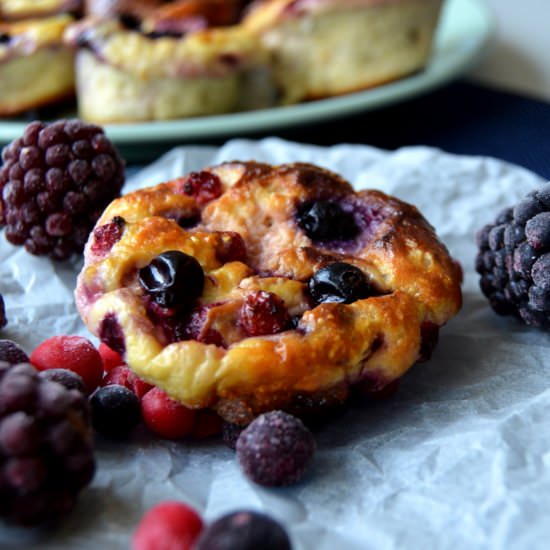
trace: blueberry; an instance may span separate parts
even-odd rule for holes
[[[264,514],[247,510],[232,512],[218,519],[208,526],[201,535],[197,543],[196,550],[259,550],[291,550],[291,545],[288,535],[281,525],[273,519]]]
[[[141,407],[138,397],[126,387],[115,384],[99,388],[93,395],[90,400],[93,427],[100,433],[108,437],[118,438],[126,436],[139,422],[141,418]]]
[[[204,285],[204,273],[200,264],[195,258],[182,252],[174,250],[164,252],[155,258],[146,266],[139,271],[139,281],[141,285],[152,297],[155,302],[163,307],[188,306],[201,295]]]
[[[237,440],[236,447],[237,458],[244,473],[254,482],[264,486],[287,486],[295,483],[301,479],[309,467],[313,459],[316,446],[312,433],[303,423],[300,419],[282,411],[272,411],[261,415],[242,431]]]
[[[297,217],[297,222],[299,227],[304,230],[307,236],[314,240],[323,240],[350,239],[356,236],[359,230],[352,213],[344,211],[338,203],[330,201],[318,201],[311,203],[304,203],[298,208]]]
[[[350,264],[342,262],[335,262],[324,267],[317,271],[310,279],[308,283],[308,288],[311,296],[317,304],[327,302],[346,303],[348,304],[360,299],[366,298],[374,294],[372,287],[369,284],[363,272],[358,268]]]

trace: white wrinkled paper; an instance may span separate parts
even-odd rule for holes
[[[285,525],[296,549],[524,549],[547,548],[550,531],[550,335],[493,313],[478,288],[478,278],[474,271],[475,231],[496,217],[497,212],[543,182],[530,172],[495,159],[453,156],[431,148],[413,147],[390,153],[363,146],[344,145],[322,148],[269,139],[259,142],[236,140],[219,149],[191,147],[178,148],[130,179],[124,191],[166,180],[214,162],[237,159],[279,163],[295,161],[314,162],[342,174],[360,188],[375,187],[418,206],[462,265],[465,273],[463,311],[441,331],[439,345],[431,361],[413,367],[402,381],[398,395],[387,401],[351,408],[316,434],[318,449],[310,474],[293,488],[268,489],[253,485],[241,474],[233,452],[218,441],[163,442],[140,430],[128,443],[98,441],[98,470],[92,485],[82,493],[76,510],[55,531],[27,531],[0,526],[0,548],[83,549],[128,549],[132,533],[142,514],[151,506],[165,499],[180,499],[195,507],[209,521],[235,509],[250,508],[267,512]],[[88,334],[75,311],[72,294],[79,263],[55,264],[11,246],[0,235],[0,292],[4,295],[9,323],[0,336],[16,340],[29,352],[46,337],[63,333]]]

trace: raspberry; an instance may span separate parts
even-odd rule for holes
[[[5,361],[11,364],[23,363],[29,361],[28,357],[24,350],[16,343],[10,340],[6,340],[2,339],[0,342],[0,361]]]
[[[196,413],[170,397],[160,388],[155,387],[144,395],[141,401],[142,415],[144,422],[151,431],[164,438],[171,439],[178,439],[191,433],[193,429],[195,421]]]
[[[223,188],[222,183],[218,176],[212,173],[205,171],[199,172],[191,172],[187,177],[182,180],[182,190],[184,194],[195,197],[198,205],[203,206],[209,202],[217,198],[222,194]]]
[[[191,550],[203,527],[202,519],[191,507],[176,501],[165,501],[151,508],[142,518],[133,536],[132,543],[132,550]]]
[[[550,182],[530,193],[512,208],[507,208],[501,211],[494,222],[483,227],[476,235],[478,250],[476,258],[476,269],[480,276],[480,288],[489,301],[490,306],[499,315],[513,315],[527,324],[547,329],[550,328]]]
[[[75,335],[59,335],[50,338],[41,343],[32,353],[29,361],[39,370],[58,368],[64,368],[73,371],[82,377],[88,393],[93,392],[99,385],[102,379],[103,371],[103,363],[100,354],[90,341],[83,337]]]
[[[230,231],[222,233],[222,240],[216,250],[216,257],[220,263],[227,263],[233,261],[237,261],[246,262],[246,245],[241,235],[236,232],[228,232]]]
[[[312,433],[298,418],[282,411],[273,411],[259,416],[246,428],[242,432],[237,440],[236,449],[238,461],[245,474],[256,483],[267,486],[284,486],[293,484],[302,478],[313,459],[315,448],[315,443]]]
[[[141,418],[141,411],[138,397],[132,391],[125,387],[117,384],[100,387],[92,396],[90,400],[92,420],[93,427],[100,433],[105,436],[115,438],[121,438],[129,434],[137,425]]]
[[[121,355],[117,352],[109,347],[105,343],[101,342],[98,348],[98,351],[102,359],[103,363],[103,368],[105,372],[110,372],[113,368],[124,365],[124,361]]]
[[[0,371],[0,419],[0,515],[15,523],[23,525],[36,525],[49,521],[59,519],[74,507],[78,493],[92,480],[95,469],[91,431],[88,418],[88,401],[82,393],[41,377],[29,363],[21,363]]]
[[[252,293],[247,296],[240,310],[240,323],[242,327],[249,336],[255,336],[273,334],[283,331],[290,327],[290,316],[286,308],[283,300],[275,294],[264,291],[258,291]]]
[[[124,365],[115,367],[105,375],[101,383],[102,386],[106,386],[115,384],[123,386],[131,391],[140,399],[149,391],[153,388],[153,386],[142,380],[128,367]]]
[[[90,247],[91,251],[96,254],[101,255],[107,254],[116,242],[120,240],[122,236],[126,222],[121,216],[115,216],[109,223],[95,227]]]
[[[223,516],[215,521],[206,528],[200,536],[196,546],[196,550],[232,550],[236,549],[243,550],[291,550],[290,540],[285,530],[278,522],[264,514],[247,510],[242,511],[236,511]]]
[[[124,181],[124,164],[116,149],[106,137],[100,127],[77,120],[60,120],[49,124],[37,121],[30,123],[25,129],[21,139],[17,139],[5,147],[2,153],[3,166],[0,172],[0,226],[5,226],[5,234],[8,241],[16,245],[23,245],[28,252],[37,255],[47,255],[56,260],[63,260],[82,251],[89,234],[102,211],[119,194]]]

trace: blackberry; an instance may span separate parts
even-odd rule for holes
[[[3,149],[0,173],[0,226],[4,226],[7,240],[15,245],[23,245],[28,252],[37,255],[47,255],[56,260],[62,260],[82,251],[89,234],[102,211],[119,194],[124,181],[124,164],[116,149],[103,132],[102,128],[75,119],[57,121],[49,124],[38,121],[31,122],[25,129],[22,137],[14,140]]]
[[[4,300],[2,294],[0,294],[0,329],[6,326],[7,322],[7,320],[5,312],[5,307]],[[1,212],[1,206],[0,208],[0,214]]]
[[[4,339],[0,339],[0,361],[5,361],[11,364],[15,364],[19,363],[28,362],[29,358],[23,349],[16,343],[10,340]]]
[[[88,402],[83,393],[77,390],[67,388],[56,382],[42,378],[31,364],[25,363],[14,365],[0,363],[0,516],[17,524],[31,526],[58,519],[71,510],[75,504],[79,491],[91,481],[95,470],[91,430],[88,418]]]
[[[527,324],[547,329],[550,328],[550,182],[530,193],[512,208],[507,208],[501,211],[494,222],[483,227],[476,235],[478,250],[475,267],[480,276],[480,287],[496,314],[514,316]]]
[[[298,418],[282,411],[272,411],[259,416],[247,427],[242,431],[237,440],[236,447],[237,457],[241,467],[247,476],[256,483],[266,486],[287,486],[297,482],[304,474],[312,461],[316,445],[312,433]]]
[[[255,511],[242,510],[233,512],[220,517],[207,527],[200,536],[196,546],[196,550],[255,550],[259,549],[268,550],[291,550],[291,543],[287,533],[278,522],[266,515]]]

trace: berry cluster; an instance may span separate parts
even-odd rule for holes
[[[497,217],[494,223],[486,225],[477,233],[477,242],[479,249],[476,259],[476,269],[480,276],[480,286],[494,311],[501,315],[514,315],[527,324],[550,329],[550,184],[546,184],[537,190],[530,193],[514,207],[504,209]]]
[[[256,550],[260,548],[267,550],[291,550],[291,544],[287,533],[279,523],[265,514],[248,510],[240,510],[229,513],[217,519],[210,524],[205,526],[199,514],[191,507],[183,503],[175,501],[166,501],[158,504],[149,510],[143,517],[134,533],[132,541],[132,550],[155,550],[159,548],[169,548],[173,550]]]
[[[81,489],[88,484],[94,475],[95,467],[87,401],[83,393],[75,389],[70,389],[38,373],[31,364],[0,362],[0,515],[20,525],[35,525],[58,519],[71,510]]]
[[[62,120],[48,124],[36,121],[27,126],[22,137],[15,140],[5,147],[2,152],[3,165],[0,170],[0,226],[5,226],[5,236],[14,245],[23,245],[28,252],[37,255],[48,255],[55,260],[63,260],[75,253],[81,252],[90,232],[102,211],[119,194],[124,181],[124,163],[113,145],[100,127],[77,120]]]

